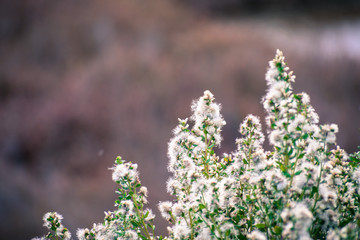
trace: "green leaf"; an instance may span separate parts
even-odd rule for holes
[[[265,224],[261,223],[257,224],[254,226],[257,227],[259,229],[263,229],[267,226]]]
[[[140,238],[144,240],[148,240],[146,237],[141,234],[139,234]]]
[[[239,206],[238,208],[243,210],[247,210],[248,209],[242,206]]]
[[[138,222],[134,221],[131,221],[131,224],[135,227],[139,227],[139,226]]]
[[[310,134],[306,133],[300,138],[305,139],[306,139],[310,136],[308,135]]]
[[[300,159],[304,157],[305,155],[305,153],[301,153],[298,158]]]
[[[116,159],[116,163],[118,164],[122,164],[123,163],[122,158],[121,156],[117,156]]]
[[[282,173],[288,178],[291,178],[291,175],[286,171]]]
[[[294,149],[290,147],[290,151],[288,153],[289,156],[291,156],[293,152]]]
[[[276,235],[280,235],[282,232],[282,228],[278,226],[275,226],[274,229],[273,229]]]

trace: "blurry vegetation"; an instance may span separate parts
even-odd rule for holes
[[[281,0],[224,0],[220,1],[214,0],[185,0],[186,4],[201,12],[213,14],[213,16],[232,17],[242,15],[265,14],[273,15],[275,14],[283,17],[301,15],[314,18],[324,18],[328,20],[335,17],[337,19],[341,18],[358,17],[360,13],[360,3],[356,0],[320,0],[316,1],[308,0],[291,0],[287,1]]]

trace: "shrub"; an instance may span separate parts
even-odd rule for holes
[[[278,50],[274,60],[269,62],[270,66],[266,75],[268,90],[262,101],[267,115],[266,119],[269,141],[273,147],[272,151],[265,151],[262,146],[264,139],[259,118],[249,114],[240,126],[241,137],[236,140],[237,148],[234,152],[219,157],[213,149],[220,147],[221,139],[221,129],[226,124],[220,113],[221,106],[214,102],[214,95],[209,91],[205,91],[203,96],[192,103],[191,128],[188,123],[188,119],[179,120],[179,125],[173,130],[174,136],[169,142],[168,149],[169,162],[168,169],[173,175],[167,182],[167,191],[176,197],[173,202],[166,201],[159,204],[160,213],[170,224],[168,237],[155,236],[153,220],[155,216],[150,209],[145,209],[147,190],[140,182],[136,164],[124,161],[121,157],[117,157],[113,170],[112,179],[119,184],[118,198],[115,202],[116,210],[107,212],[103,223],[96,224],[90,229],[79,229],[76,236],[81,239],[259,239],[360,239],[360,167],[360,152],[349,155],[336,144],[337,125],[331,124],[320,125],[318,116],[311,105],[309,96],[305,93],[294,94],[291,85],[295,77],[286,65],[282,52]],[[62,217],[56,213],[47,213],[44,218],[45,224],[51,231],[44,239],[70,239],[70,233],[61,224]]]

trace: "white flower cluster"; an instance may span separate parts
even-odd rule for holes
[[[209,91],[205,91],[203,96],[193,102],[192,107],[193,114],[191,117],[194,123],[192,129],[189,130],[188,119],[183,120],[179,119],[179,124],[174,131],[174,136],[169,145],[169,171],[173,173],[173,177],[168,180],[167,184],[168,192],[176,196],[177,203],[163,202],[158,205],[164,219],[165,218],[174,225],[168,229],[171,237],[177,239],[194,239],[195,235],[198,235],[197,239],[205,239],[212,231],[206,227],[201,228],[207,224],[214,225],[217,221],[223,225],[217,224],[216,228],[231,229],[231,225],[227,224],[226,219],[215,219],[215,216],[205,216],[207,212],[215,211],[215,206],[213,200],[214,197],[220,195],[226,189],[216,189],[216,180],[220,171],[219,159],[214,152],[214,147],[219,146],[221,142],[221,129],[225,122],[220,113],[221,105],[214,103],[213,94]],[[222,217],[220,213],[216,216]],[[223,200],[221,204],[226,204]]]
[[[214,95],[209,91],[205,91],[203,96],[193,103],[191,121],[179,119],[179,125],[173,130],[174,136],[168,144],[169,163],[168,168],[173,175],[167,182],[167,191],[175,197],[174,201],[160,202],[159,207],[162,216],[172,225],[168,227],[169,237],[155,237],[153,224],[154,214],[143,206],[147,203],[147,189],[141,185],[138,176],[137,165],[117,158],[112,177],[120,186],[115,204],[118,209],[113,212],[105,212],[104,224],[95,224],[92,229],[79,229],[77,235],[79,239],[144,239],[204,240],[251,239],[257,240],[274,239],[325,239],[329,240],[352,239],[360,239],[360,159],[360,152],[348,155],[336,143],[336,134],[339,128],[334,124],[319,125],[319,118],[310,104],[310,97],[305,93],[293,94],[291,83],[295,81],[295,77],[286,65],[282,52],[278,50],[274,60],[270,61],[266,78],[268,86],[267,93],[262,101],[267,114],[268,138],[273,148],[270,152],[263,149],[264,137],[259,118],[250,114],[246,117],[239,128],[240,138],[236,139],[237,150],[229,154],[217,155],[214,149],[221,144],[221,130],[225,123],[220,112],[221,106],[214,102]],[[60,239],[67,239],[62,235],[58,235]]]
[[[58,239],[71,240],[71,233],[62,224],[62,219],[63,219],[62,215],[61,215],[56,212],[47,212],[43,217],[44,224],[43,225],[51,231],[44,237],[38,238],[33,238],[33,240]]]
[[[159,204],[162,215],[173,224],[169,229],[171,239],[179,239],[319,239],[335,237],[346,238],[360,233],[360,222],[356,222],[354,217],[359,215],[359,172],[356,165],[351,165],[347,154],[336,145],[336,134],[339,130],[335,124],[318,125],[319,118],[310,104],[310,97],[305,93],[293,94],[291,83],[295,81],[295,77],[286,65],[282,51],[277,51],[276,58],[269,63],[270,67],[266,76],[268,90],[263,100],[264,107],[268,115],[266,119],[270,144],[274,146],[273,151],[265,152],[262,146],[264,140],[259,119],[251,115],[247,116],[238,130],[243,137],[236,140],[237,150],[230,154],[226,154],[221,158],[214,153],[213,147],[218,145],[219,141],[209,146],[206,127],[211,125],[204,125],[203,118],[218,119],[222,122],[220,113],[207,110],[204,106],[216,105],[212,100],[214,96],[207,91],[192,107],[195,123],[192,130],[188,129],[187,120],[181,120],[169,145],[169,155],[170,159],[169,170],[175,175],[168,181],[168,191],[177,197],[174,203],[167,202]],[[209,102],[203,101],[210,98]],[[215,117],[210,114],[215,113]]]
[[[79,240],[88,240],[127,239],[139,239],[143,238],[148,239],[152,239],[154,235],[154,229],[153,220],[155,217],[151,209],[144,209],[144,206],[147,202],[148,193],[147,188],[141,185],[138,174],[137,165],[130,162],[125,162],[121,157],[117,157],[115,166],[111,169],[113,170],[112,179],[121,186],[120,187],[117,192],[119,196],[115,203],[117,210],[105,212],[104,223],[93,225],[92,229],[78,229],[77,236]]]

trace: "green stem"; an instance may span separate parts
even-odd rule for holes
[[[312,213],[315,209],[317,202],[319,199],[319,188],[322,172],[323,168],[322,170],[322,165],[321,165],[319,177],[317,183],[317,190],[315,199],[313,207],[312,207],[311,211]]]
[[[172,220],[175,225],[176,221],[176,220],[171,211],[170,213],[169,213]]]
[[[194,238],[194,232],[192,218],[190,209],[188,213],[189,213],[190,226],[191,230],[191,235],[190,239],[193,240]]]
[[[206,173],[206,177],[209,178],[209,164],[207,163],[208,153],[208,144],[207,133],[205,133],[205,143],[206,147],[204,157],[204,170]]]
[[[297,163],[299,159],[299,149],[297,149],[296,156],[296,158],[294,166],[292,169],[291,177],[290,182],[287,189],[286,190],[291,187],[295,173],[296,167],[297,167]]]
[[[289,157],[287,153],[284,158],[284,166],[286,170],[286,172],[289,168]]]
[[[267,220],[268,216],[268,215],[266,211],[265,212],[261,204],[258,200],[258,198],[256,198],[256,202],[257,202],[259,207],[261,211],[265,217],[264,218],[266,229],[267,240],[268,238],[269,240],[269,234],[268,229],[270,226],[270,222],[269,224]]]
[[[323,170],[322,165],[321,165],[319,177],[317,183],[317,190],[315,198],[313,207],[311,209],[311,213],[314,213],[315,208],[317,203],[319,199],[319,187],[321,179],[322,171]],[[311,228],[309,232],[312,233],[313,233],[315,224],[312,224]]]
[[[155,224],[151,223],[152,229],[151,227],[153,236],[155,236],[154,227],[154,225]]]
[[[140,212],[139,207],[137,203],[136,196],[136,188],[134,185],[133,190],[134,193],[131,196],[135,207],[136,209],[137,214],[142,225],[141,229],[144,233],[148,239],[152,239],[147,229],[147,227],[145,223],[143,218],[143,214],[141,213]],[[129,189],[131,186],[129,181],[129,183]]]
[[[248,142],[248,146],[249,150],[247,158],[249,169],[251,165],[251,162],[252,150],[250,146],[251,146],[252,142],[251,139],[252,141],[252,137],[254,133],[253,134],[253,130],[252,132],[251,130]]]
[[[214,223],[215,228],[218,232],[220,236],[220,240],[224,239],[222,237],[222,233],[220,229],[213,216],[211,216],[210,211],[208,208],[207,203],[206,205],[205,199],[202,191],[201,193],[202,197],[201,201],[202,200],[203,205],[204,205],[207,212],[207,214],[210,218],[210,220],[212,223],[213,225]],[[211,231],[211,228],[210,229]]]

